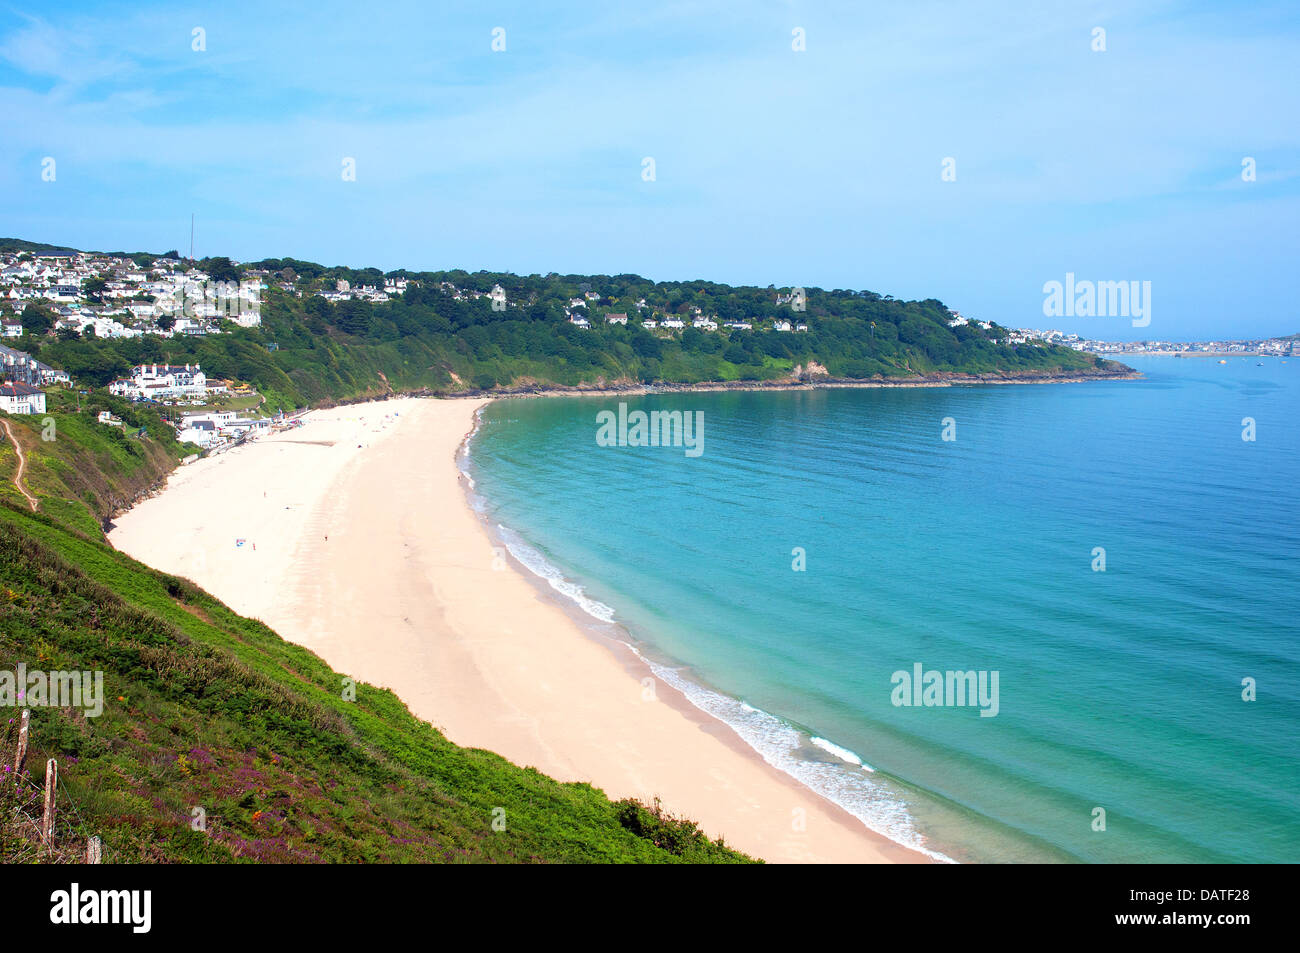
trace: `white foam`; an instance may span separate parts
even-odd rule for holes
[[[849,812],[871,830],[895,842],[942,862],[955,863],[951,858],[927,847],[904,802],[882,783],[870,777],[872,769],[856,770],[862,760],[851,752],[820,739],[810,739],[821,748],[856,759],[857,763],[849,767],[831,762],[809,760],[799,754],[808,736],[777,716],[700,685],[671,668],[657,663],[637,652],[657,677],[678,690],[695,706],[727,724],[770,764]]]
[[[855,753],[825,739],[807,734],[776,716],[739,700],[705,687],[681,675],[679,671],[649,659],[629,642],[630,649],[649,666],[654,675],[682,693],[694,706],[730,726],[765,761],[852,814],[872,831],[940,862],[955,863],[952,859],[926,846],[905,803],[882,782],[870,777],[874,770]],[[563,573],[512,529],[497,523],[498,532],[508,551],[525,567],[600,623],[616,623],[615,609],[587,596],[584,587],[565,578]],[[841,763],[812,760],[800,753],[809,743],[835,756]],[[481,424],[476,413],[476,426],[465,442],[464,458],[469,458],[469,444]],[[482,512],[487,503],[476,494],[471,495],[474,508]],[[467,474],[469,459],[461,470]]]
[[[613,608],[587,596],[583,587],[565,578],[562,572],[552,564],[539,552],[525,542],[516,532],[498,523],[498,531],[509,552],[533,574],[543,579],[555,590],[571,600],[590,616],[602,622],[612,623],[616,620]]]
[[[864,763],[860,757],[855,752],[837,745],[825,739],[815,736],[810,736],[810,742],[815,746],[831,754],[849,764],[860,767],[869,772],[874,772],[874,768]]]

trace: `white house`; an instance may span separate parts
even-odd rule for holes
[[[270,432],[271,420],[267,418],[241,418],[235,417],[222,428],[223,432],[235,435],[246,434],[254,436]]]
[[[28,354],[0,345],[0,380],[25,383],[34,386],[44,386],[53,383],[70,383],[70,377],[66,371],[56,370],[36,360]]]
[[[23,332],[22,323],[5,321],[0,326],[0,330],[5,338],[13,338],[20,337]]]
[[[0,385],[0,409],[11,414],[44,414],[46,410],[46,394],[39,389],[23,383],[5,383]]]
[[[590,322],[585,318],[574,315],[569,318],[569,322],[577,327],[586,329],[590,327]]]
[[[248,328],[260,326],[261,322],[261,318],[260,309],[255,309],[246,306],[238,309],[233,315],[229,315],[228,318],[241,327]]]
[[[48,289],[45,296],[48,300],[65,303],[75,302],[79,298],[80,294],[79,288],[75,285],[57,284]]]
[[[223,442],[223,438],[214,422],[210,420],[195,420],[178,431],[177,440],[182,443],[191,443],[204,448],[209,448]]]
[[[165,399],[186,397],[201,398],[206,395],[206,377],[198,365],[154,365],[135,366],[129,388],[122,386],[123,382],[115,380],[110,386],[110,392],[133,398]]]
[[[212,423],[219,429],[224,429],[237,419],[237,414],[233,411],[215,411],[199,414],[184,414],[179,430],[192,427],[196,423],[202,421],[208,421]]]
[[[627,313],[606,313],[606,320],[607,324],[617,324],[626,326],[628,319]]]
[[[684,321],[679,318],[673,317],[663,319],[661,326],[665,328],[678,329],[684,328]]]
[[[269,418],[242,418],[232,411],[220,411],[185,415],[178,427],[177,439],[181,442],[189,442],[207,448],[218,445],[227,440],[236,440],[246,435],[257,436],[270,431],[272,422]]]

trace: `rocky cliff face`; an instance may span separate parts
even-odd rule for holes
[[[798,381],[810,381],[819,378],[829,378],[829,372],[825,366],[810,360],[806,365],[796,364],[791,371],[791,380]]]

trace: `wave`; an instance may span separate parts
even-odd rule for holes
[[[539,552],[527,543],[517,533],[501,524],[497,524],[498,533],[510,553],[533,574],[546,581],[550,587],[572,601],[593,618],[604,623],[615,623],[615,614],[613,608],[587,596],[584,587],[569,580]]]
[[[654,661],[629,641],[625,642],[650,669],[654,676],[682,693],[694,706],[728,725],[768,763],[849,812],[872,831],[939,861],[953,863],[952,859],[927,847],[904,801],[884,784],[869,777],[874,771],[856,753],[798,729],[781,718],[691,680],[675,668]],[[508,550],[525,567],[596,620],[609,624],[616,623],[615,609],[588,596],[582,586],[567,579],[561,571],[511,529],[497,523],[497,529]],[[810,757],[809,745],[835,756],[834,762]]]
[[[462,441],[457,459],[457,467],[471,491],[476,490],[476,482],[472,476],[471,469],[470,445],[483,426],[483,407],[478,407],[473,414],[473,427]],[[476,512],[483,513],[484,501],[475,494],[471,493],[470,499],[472,507]]]
[[[848,749],[840,747],[829,741],[812,735],[810,739],[812,744],[849,764],[863,768],[865,771],[874,773],[874,768],[864,763],[856,753]]]
[[[876,771],[854,752],[798,728],[775,715],[707,687],[683,675],[679,669],[654,660],[639,650],[629,637],[622,640],[648,666],[655,677],[679,691],[695,707],[728,725],[766,762],[853,815],[871,831],[940,862],[955,863],[953,859],[926,846],[905,802],[883,782],[870,776]],[[566,578],[563,572],[512,528],[496,522],[496,533],[515,560],[597,622],[618,626],[615,609],[589,596],[583,586]],[[481,407],[475,416],[475,426],[464,442],[460,468],[472,488],[470,445],[481,426]],[[487,502],[477,493],[469,494],[475,511],[486,513]],[[816,757],[813,748],[834,756],[834,762]]]
[[[656,676],[679,691],[695,706],[728,725],[768,763],[847,811],[871,830],[895,842],[941,862],[955,863],[951,858],[926,846],[904,801],[884,784],[870,777],[873,770],[852,752],[804,732],[779,717],[704,686],[684,676],[677,670],[649,658],[632,647]],[[808,757],[809,744],[836,755],[838,763]]]

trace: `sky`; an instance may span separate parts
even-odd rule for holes
[[[1130,2],[656,2],[223,3],[0,5],[0,235],[98,250],[188,251],[193,213],[196,256],[289,257],[355,267],[614,274],[738,284],[866,289],[901,298],[937,298],[966,315],[1014,327],[1055,328],[1113,340],[1247,338],[1300,332],[1293,281],[1300,255],[1300,3]],[[1151,282],[1150,324],[1138,328],[1126,316],[1044,317],[1045,282],[1075,280]]]

